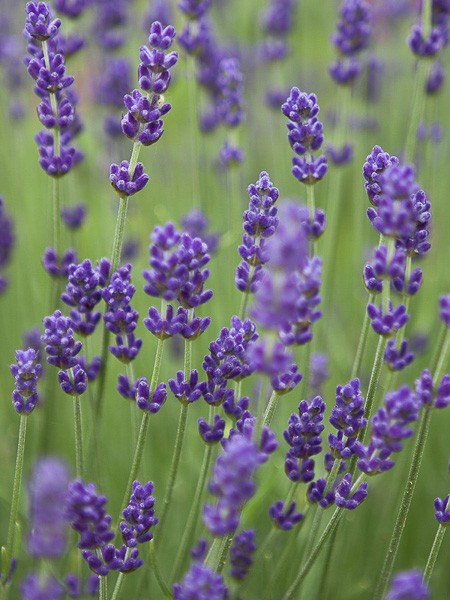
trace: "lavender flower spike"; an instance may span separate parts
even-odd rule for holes
[[[132,548],[141,543],[149,541],[153,538],[153,533],[149,530],[158,523],[158,519],[154,515],[154,507],[155,499],[152,494],[154,487],[153,482],[148,482],[142,486],[139,481],[134,481],[132,485],[132,492],[128,506],[122,512],[124,520],[120,524],[120,529],[124,542],[128,548]]]
[[[10,370],[15,379],[15,389],[13,392],[13,404],[16,411],[20,414],[24,414],[28,415],[34,410],[39,398],[37,390],[37,383],[42,374],[42,366],[38,361],[38,356],[36,350],[29,348],[25,351],[19,350],[16,351],[16,364],[10,365]]]
[[[63,315],[60,310],[56,310],[52,316],[48,316],[44,320],[45,331],[41,338],[45,346],[45,350],[47,354],[47,361],[51,364],[61,369],[66,369],[74,367],[77,363],[76,355],[80,352],[82,346],[81,342],[75,340],[71,320]]]
[[[444,499],[436,498],[434,502],[435,511],[435,516],[436,520],[441,524],[439,525],[446,527],[450,525],[450,509],[449,505],[450,495],[447,495]]]
[[[44,558],[56,558],[62,556],[65,550],[66,544],[67,522],[65,518],[65,507],[69,476],[68,470],[65,464],[57,458],[46,458],[40,460],[35,466],[31,480],[28,486],[30,510],[30,522],[31,530],[28,540],[28,550],[33,557]]]
[[[230,550],[230,560],[231,564],[230,575],[238,580],[243,580],[246,576],[252,564],[253,560],[252,556],[256,549],[255,539],[256,535],[256,530],[244,530],[234,538],[233,544]]]

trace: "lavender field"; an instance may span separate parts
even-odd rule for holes
[[[61,600],[65,598],[211,600],[442,600],[450,597],[446,528],[450,523],[450,296],[448,59],[450,0],[58,0],[22,3],[0,0],[1,155],[0,210],[0,461],[0,600]]]

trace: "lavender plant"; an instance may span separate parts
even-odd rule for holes
[[[2,477],[0,599],[126,598],[225,599],[361,598],[394,599],[446,597],[449,581],[444,563],[449,497],[442,475],[445,469],[447,407],[450,403],[450,305],[445,256],[447,241],[445,139],[448,121],[443,94],[450,8],[441,0],[423,0],[420,5],[345,0],[336,19],[326,6],[273,0],[260,7],[258,28],[250,3],[180,0],[177,6],[154,1],[144,8],[129,2],[57,0],[53,6],[31,1],[19,17],[11,5],[0,38],[0,65],[13,60],[22,35],[15,23],[24,20],[29,56],[25,61],[39,97],[39,164],[30,145],[35,109],[8,74],[1,108],[24,105],[23,119],[2,124],[0,152],[7,169],[0,205],[0,324],[3,359],[0,369],[0,402]],[[54,240],[48,247],[46,210],[40,199],[53,198]],[[282,121],[271,114],[263,99],[267,91],[287,120],[288,146]],[[132,90],[130,59],[139,47],[138,88]],[[152,146],[151,163],[139,162],[142,146]],[[177,39],[171,21],[179,15],[186,21]],[[337,56],[330,73],[329,31]],[[110,141],[105,146],[100,129],[105,118]],[[384,61],[373,80],[373,56]],[[225,172],[215,168],[220,146]],[[129,142],[133,145],[128,160],[119,159]],[[440,146],[429,122],[438,122]],[[139,39],[145,21],[148,44]],[[86,161],[73,143],[78,138]],[[111,207],[111,187],[118,199]],[[181,57],[172,47],[179,40]]]

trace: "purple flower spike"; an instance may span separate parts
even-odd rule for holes
[[[256,549],[255,539],[256,537],[256,530],[244,530],[234,538],[232,546],[230,550],[230,562],[231,564],[230,575],[241,582],[246,576],[253,562],[253,555]]]
[[[344,56],[350,56],[354,55],[367,47],[369,43],[372,29],[371,24],[372,19],[370,4],[363,0],[344,0],[340,10],[340,19],[337,25],[337,31],[332,37],[332,42],[340,54]]]
[[[331,450],[336,458],[349,459],[354,452],[353,446],[360,431],[365,428],[367,424],[367,420],[364,416],[364,399],[360,390],[360,381],[356,377],[347,384],[343,386],[338,385],[336,389],[336,403],[332,411],[330,422],[338,432],[338,436],[330,434],[328,438]]]
[[[57,34],[61,23],[60,19],[56,19],[52,20],[52,15],[47,4],[43,2],[28,2],[26,5],[27,18],[25,28],[26,33],[35,39],[42,42],[52,38]]]
[[[129,378],[125,375],[119,375],[118,379],[117,390],[121,396],[128,400],[136,401],[136,390],[137,382],[130,382]]]
[[[110,169],[110,182],[120,197],[124,197],[133,195],[143,189],[149,181],[149,176],[144,171],[144,167],[142,163],[138,162],[131,176],[128,161],[122,161],[119,165],[112,163]]]
[[[300,402],[298,412],[291,415],[288,424],[288,429],[283,432],[284,437],[290,448],[286,455],[285,464],[285,472],[291,481],[297,481],[310,482],[314,477],[314,461],[311,457],[320,453],[322,448],[322,443],[321,434],[324,428],[323,422],[323,417],[326,406],[321,397],[317,396],[309,403],[304,400]]]
[[[57,558],[63,556],[66,546],[67,523],[65,516],[66,495],[69,482],[69,474],[66,465],[57,458],[45,458],[36,463],[28,487],[30,514],[30,533],[27,544],[29,553],[36,558]]]
[[[75,340],[71,320],[63,315],[60,310],[56,310],[53,315],[44,318],[44,322],[45,331],[41,338],[45,346],[45,350],[47,354],[47,361],[52,365],[62,369],[68,369],[74,367],[77,363],[76,355],[80,352],[82,346],[81,342]]]
[[[275,526],[286,531],[290,530],[303,519],[303,513],[295,512],[296,506],[296,502],[292,501],[290,505],[286,508],[283,500],[279,500],[269,508],[269,514]]]
[[[391,587],[384,600],[430,600],[430,594],[427,585],[423,581],[423,574],[417,570],[413,570],[400,573],[395,576],[392,581]]]
[[[371,203],[377,206],[382,193],[383,193],[381,177],[385,170],[392,166],[395,166],[399,164],[399,159],[395,156],[391,156],[379,146],[374,146],[374,147],[371,153],[367,158],[363,166],[363,176],[365,180],[365,188]]]
[[[434,502],[435,511],[435,518],[442,526],[446,527],[450,525],[450,507],[448,506],[450,498],[450,495],[447,495],[444,499],[436,498]]]
[[[228,600],[228,590],[224,583],[222,576],[217,574],[204,565],[195,562],[191,567],[181,583],[177,583],[173,585],[173,590],[174,600]]]
[[[167,397],[166,384],[161,382],[152,393],[147,380],[144,376],[136,382],[136,389],[135,391],[136,403],[139,409],[154,414],[158,412],[165,401]]]
[[[366,482],[361,483],[357,490],[351,495],[352,481],[352,474],[346,474],[336,488],[335,493],[335,500],[336,506],[350,510],[356,509],[365,499],[368,493],[367,489],[368,485]]]
[[[378,308],[373,304],[369,304],[367,307],[367,312],[371,320],[372,327],[377,334],[387,337],[391,337],[409,321],[409,315],[407,314],[405,305],[401,304],[394,309],[391,301],[390,303],[388,312],[383,313],[383,307]]]
[[[198,418],[198,424],[199,432],[204,442],[208,444],[215,444],[219,442],[223,439],[226,421],[218,415],[214,415],[214,422],[211,426],[206,419],[202,418]]]
[[[238,527],[240,519],[240,512],[243,506],[255,493],[256,485],[252,478],[260,464],[266,460],[267,455],[259,451],[256,445],[244,435],[237,432],[227,442],[224,446],[224,451],[217,459],[209,486],[210,492],[217,497],[217,505],[206,504],[203,513],[203,521],[212,535],[221,536],[232,532]]]
[[[148,482],[142,486],[139,481],[134,481],[132,485],[132,492],[128,506],[124,509],[122,513],[124,521],[120,522],[120,529],[124,542],[128,548],[132,548],[141,543],[149,541],[153,538],[153,533],[149,530],[158,523],[158,519],[154,515],[154,509],[155,499],[152,494],[154,487],[153,481]]]
[[[396,391],[386,394],[385,405],[380,408],[372,419],[371,441],[368,447],[359,442],[354,443],[354,451],[359,459],[357,463],[360,470],[369,475],[374,475],[392,468],[395,463],[390,458],[392,453],[401,451],[403,447],[402,440],[413,436],[413,431],[408,425],[417,420],[422,406],[420,395],[411,391],[407,386],[403,386]]]
[[[58,381],[63,392],[69,395],[76,396],[82,395],[87,390],[87,375],[80,365],[76,364],[71,371],[65,370],[58,371]]]
[[[105,508],[107,500],[105,496],[97,495],[95,487],[93,483],[85,484],[80,480],[75,480],[70,483],[68,490],[66,518],[70,523],[73,529],[79,533],[80,537],[78,544],[78,548],[83,549],[92,549],[101,548],[108,544],[114,537],[114,533],[111,529],[111,517],[106,513]]]
[[[150,308],[148,312],[148,317],[143,321],[146,328],[154,335],[158,338],[163,340],[181,333],[186,325],[187,321],[187,311],[180,306],[176,314],[174,314],[173,306],[169,304],[166,310],[166,316],[164,319],[157,309],[153,307]]]
[[[38,381],[42,374],[42,366],[38,361],[38,355],[35,349],[29,348],[26,350],[17,350],[15,354],[16,358],[16,363],[10,366],[10,370],[15,379],[15,388],[12,395],[13,403],[15,410],[20,414],[29,415],[34,409],[39,399],[37,388]]]

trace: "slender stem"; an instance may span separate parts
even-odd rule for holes
[[[142,458],[143,452],[145,445],[150,419],[150,412],[144,412],[142,418],[141,425],[133,459],[132,465],[128,479],[126,488],[120,508],[120,513],[117,522],[117,526],[118,528],[123,508],[127,506],[131,491],[132,485],[136,478]]]
[[[124,573],[120,572],[116,581],[112,596],[111,595],[111,600],[116,600],[119,596],[123,583],[124,579]]]
[[[374,600],[379,600],[384,596],[388,583],[391,577],[394,564],[408,515],[419,473],[422,459],[425,448],[429,430],[432,412],[432,406],[425,406],[422,410],[416,442],[414,448],[412,459],[408,475],[401,502],[383,566],[378,582],[374,597]],[[450,338],[449,330],[443,322],[441,329],[431,370],[434,381],[438,381],[448,350]]]
[[[107,592],[107,577],[102,575],[99,579],[99,600],[107,600],[108,593]]]
[[[203,496],[212,455],[213,444],[206,444],[203,459],[199,475],[196,489],[187,521],[185,526],[183,536],[177,554],[174,566],[172,579],[176,581],[188,549],[191,545],[194,533],[200,516],[201,502]],[[209,420],[212,421],[214,410],[210,405],[209,416]]]
[[[314,338],[306,345],[304,360],[303,378],[301,382],[301,385],[304,392],[304,396],[308,397],[310,377],[311,373],[311,363],[312,349],[312,345]]]
[[[370,420],[375,395],[378,387],[380,375],[384,354],[384,350],[386,341],[383,336],[379,336],[375,357],[370,378],[368,390],[364,407],[365,413],[365,417]],[[363,442],[366,431],[366,427],[360,430],[357,440]]]
[[[167,487],[160,518],[158,542],[161,543],[163,533],[168,509],[172,498],[179,466],[186,427],[188,406],[187,404],[182,403],[180,411],[174,450],[169,475]]]
[[[310,185],[306,185],[307,199],[307,206],[308,208],[310,221],[313,222],[315,217],[315,198],[314,185],[308,184]],[[315,250],[316,244],[315,239],[312,239],[310,245],[310,252],[311,256],[315,256]]]
[[[188,406],[187,402],[182,402],[180,411],[174,450],[169,475],[167,487],[160,518],[158,542],[161,543],[163,533],[167,514],[172,497],[174,489],[178,471],[186,428]],[[185,341],[184,366],[184,376],[187,381],[191,373],[192,355],[192,341],[187,339]],[[188,319],[192,318],[193,310],[190,309]]]
[[[422,412],[417,439],[407,479],[406,485],[404,489],[401,504],[397,516],[380,577],[378,581],[374,596],[374,600],[378,600],[384,597],[388,583],[390,579],[408,514],[416,484],[422,459],[425,442],[428,434],[431,416],[431,411],[429,407],[425,407]]]
[[[250,292],[249,288],[244,292],[243,292],[239,314],[241,320],[245,319],[248,306],[248,304],[250,297]],[[251,284],[254,274],[255,270],[255,268],[252,264],[250,267],[248,280]]]
[[[331,518],[317,543],[309,554],[305,563],[298,573],[294,581],[286,593],[282,598],[282,600],[289,600],[295,597],[296,593],[303,582],[321,551],[323,546],[335,529],[343,513],[343,508],[336,508]]]
[[[27,421],[27,415],[21,415],[20,420],[16,461],[14,476],[12,497],[9,521],[6,547],[6,551],[2,553],[2,567],[1,571],[3,575],[0,581],[2,587],[6,586],[11,564],[11,560],[14,554],[16,527],[23,471],[23,467],[25,448]]]
[[[436,534],[426,565],[424,573],[423,579],[425,583],[429,584],[434,568],[440,549],[447,528],[439,524]]]
[[[415,76],[413,96],[411,113],[405,146],[405,162],[413,162],[416,154],[417,134],[417,129],[422,119],[425,108],[426,99],[426,95],[424,92],[424,87],[428,72],[428,61],[425,59],[418,59],[417,68]]]
[[[235,535],[235,531],[234,531],[224,538],[219,555],[218,562],[216,568],[214,569],[218,574],[222,573],[224,567],[228,556],[229,551]]]
[[[160,589],[166,598],[174,598],[173,597],[171,592],[165,583],[159,570],[156,559],[154,542],[153,538],[149,543],[149,553],[151,566],[157,582]]]
[[[83,479],[84,475],[83,441],[82,432],[82,428],[81,405],[79,395],[73,397],[74,424],[75,436],[75,443],[76,465],[76,473],[78,478]]]
[[[263,419],[263,426],[270,427],[275,411],[277,407],[280,396],[274,389],[270,397],[269,402],[265,411]]]
[[[194,57],[190,56],[187,57],[187,91],[188,99],[191,153],[192,168],[190,173],[192,180],[192,194],[191,203],[194,208],[199,202],[199,197],[201,188],[199,182],[200,164],[199,166],[198,135],[198,124],[197,120],[198,94],[196,78],[196,66]]]
[[[111,274],[116,272],[120,264],[122,248],[124,237],[128,205],[128,197],[119,196],[119,204],[113,241],[111,260]]]
[[[362,361],[367,343],[369,328],[370,324],[370,320],[366,307],[364,319],[357,348],[357,350],[353,364],[351,375],[351,379],[355,378],[358,374],[361,368]],[[368,304],[373,303],[374,298],[374,294],[370,294],[368,300]]]

